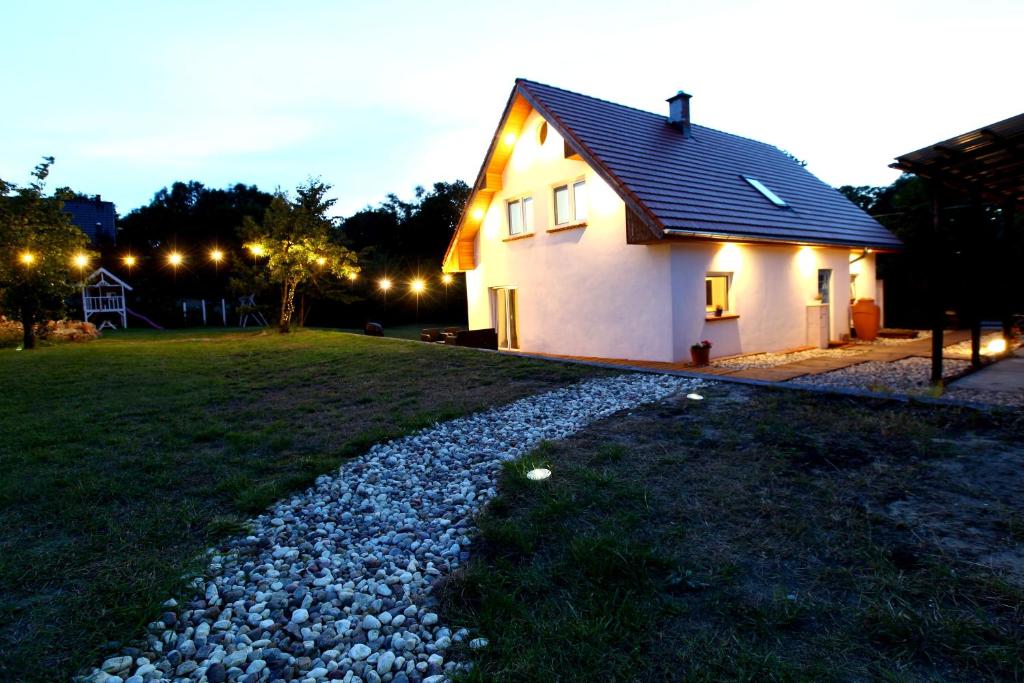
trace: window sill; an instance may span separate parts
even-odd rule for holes
[[[510,236],[503,238],[502,242],[508,242],[515,241],[532,237],[536,234],[533,232],[526,232],[515,235]]]
[[[586,228],[588,224],[585,220],[579,222],[557,226],[547,229],[546,232],[551,233],[555,233],[559,232]]]
[[[706,315],[705,321],[716,321],[732,319],[738,319],[740,315],[731,313],[724,313],[720,316],[710,315]]]

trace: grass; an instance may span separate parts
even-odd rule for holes
[[[169,595],[183,596],[185,576],[199,569],[203,549],[244,529],[245,519],[377,442],[456,416],[596,374],[593,369],[479,352],[322,331],[307,331],[286,335],[248,330],[118,331],[92,343],[55,345],[35,352],[0,350],[0,472],[0,666],[0,680],[59,681],[111,651],[113,643],[138,635]]]
[[[499,494],[479,520],[480,534],[468,567],[445,584],[444,607],[449,623],[474,629],[490,640],[488,648],[463,652],[475,665],[464,681],[842,681],[1021,680],[1024,676],[1024,546],[1021,542],[1020,472],[1024,462],[1024,424],[1018,414],[989,416],[967,411],[720,385],[706,389],[703,403],[676,401],[608,419],[563,442],[547,444],[503,470]],[[553,477],[539,483],[525,479],[525,472],[536,465],[551,468]]]

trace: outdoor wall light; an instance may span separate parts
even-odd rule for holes
[[[528,471],[526,475],[528,479],[535,481],[543,480],[549,478],[551,475],[551,470],[544,468],[536,468]]]

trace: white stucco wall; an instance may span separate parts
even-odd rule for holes
[[[670,278],[670,252],[667,246],[648,247],[625,244],[625,206],[612,189],[581,161],[564,159],[563,141],[550,125],[545,143],[540,145],[536,134],[542,119],[534,111],[528,118],[503,175],[503,189],[494,196],[476,240],[477,268],[467,273],[467,293],[470,328],[493,327],[490,288],[517,287],[520,349],[535,352],[598,357],[668,360],[672,357],[671,301],[667,295]],[[582,177],[586,179],[588,199],[587,228],[548,233],[553,226],[553,187]],[[531,237],[507,241],[506,200],[526,194],[534,198],[535,226]]]
[[[517,288],[520,349],[551,354],[664,361],[688,361],[690,345],[706,338],[713,342],[712,357],[767,351],[788,350],[806,345],[806,306],[814,301],[819,268],[832,268],[831,340],[840,340],[849,334],[850,249],[701,242],[628,246],[625,234],[625,206],[612,189],[581,161],[564,159],[563,141],[550,125],[545,144],[539,144],[537,132],[542,119],[534,111],[528,118],[503,174],[503,189],[494,196],[476,239],[476,268],[466,273],[470,328],[494,327],[490,289],[496,287]],[[589,199],[587,228],[554,232],[552,187],[585,177]],[[731,306],[735,318],[708,320],[705,311],[705,277],[708,272],[732,273]],[[506,199],[533,196],[535,227],[530,237],[508,240]],[[858,274],[858,296],[874,295],[874,254],[852,266]]]
[[[672,281],[674,328],[674,356],[678,361],[688,357],[690,345],[706,339],[712,342],[712,357],[769,351],[790,350],[807,345],[806,330],[806,309],[817,293],[819,269],[832,269],[832,294],[830,339],[837,342],[849,334],[849,250],[842,248],[805,247],[790,245],[758,245],[731,243],[692,242],[672,245]],[[704,278],[708,272],[732,274],[730,309],[723,318],[717,319],[705,313]]]

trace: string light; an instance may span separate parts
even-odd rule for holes
[[[175,251],[168,254],[168,262],[171,266],[176,268],[182,264],[184,259],[182,255],[179,252]]]
[[[353,282],[357,280],[358,276],[358,273],[354,271],[349,271],[347,274],[348,279]]]
[[[320,267],[324,267],[327,263],[327,258],[322,256],[321,256],[316,259],[316,264]]]
[[[392,286],[392,281],[386,277],[379,280],[378,285],[382,291],[387,292]]]
[[[262,244],[256,243],[248,245],[248,248],[253,255],[257,257],[264,255],[265,250]]]
[[[442,283],[447,286],[452,284],[454,280],[453,276],[448,273],[442,274]]]
[[[19,259],[21,263],[27,266],[31,265],[35,262],[36,258],[34,254],[29,251],[25,251],[20,255]]]
[[[224,257],[224,252],[218,249],[215,249],[210,252],[210,258],[213,262],[218,263],[222,261]]]
[[[80,254],[75,255],[73,259],[74,264],[80,269],[84,268],[89,264],[89,259],[87,255],[83,253],[78,253]]]
[[[425,283],[423,279],[419,278],[414,278],[410,283],[410,290],[414,293],[418,295],[424,292],[425,288]]]
[[[123,264],[130,269],[136,265],[137,261],[136,257],[130,254],[126,254],[122,259]]]

